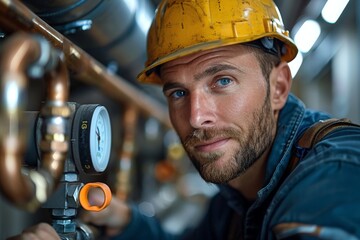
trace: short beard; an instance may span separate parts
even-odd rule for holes
[[[218,184],[222,183],[226,183],[244,173],[260,158],[271,145],[275,134],[275,121],[271,111],[270,103],[266,97],[263,106],[253,114],[253,120],[250,126],[246,130],[248,131],[239,131],[232,128],[209,128],[197,129],[195,130],[183,140],[184,147],[191,161],[202,177],[205,181]],[[225,155],[225,152],[219,151],[208,153],[198,152],[194,147],[197,143],[209,140],[215,137],[223,137],[232,139],[238,142],[238,146],[236,149],[232,149],[235,153],[230,159],[226,159],[226,163],[219,168],[220,158]]]

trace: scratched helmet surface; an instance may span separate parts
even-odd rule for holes
[[[152,24],[148,33],[147,46],[147,60],[145,64],[145,68],[138,76],[139,82],[161,84],[160,78],[156,72],[156,68],[165,63],[170,61],[193,53],[218,47],[240,43],[244,43],[267,37],[278,39],[283,45],[282,55],[281,56],[282,60],[289,62],[294,59],[298,51],[297,47],[289,36],[289,32],[285,28],[281,16],[275,3],[271,0],[253,0],[249,1],[239,0],[163,0],[158,7]]]

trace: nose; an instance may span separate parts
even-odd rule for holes
[[[215,116],[216,106],[213,101],[211,97],[203,93],[196,92],[191,95],[190,100],[190,120],[189,120],[192,127],[196,129],[200,128],[214,126],[216,117]]]

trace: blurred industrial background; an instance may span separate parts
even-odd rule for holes
[[[159,0],[53,0],[49,1],[35,0],[0,0],[0,49],[10,37],[20,32],[35,34],[43,37],[51,42],[54,48],[64,51],[70,75],[70,88],[68,101],[80,104],[100,104],[106,107],[110,116],[112,131],[112,144],[109,164],[105,172],[94,174],[79,172],[79,181],[83,183],[98,181],[107,182],[115,196],[136,203],[145,214],[159,216],[165,227],[174,232],[183,230],[190,221],[194,222],[201,217],[208,198],[216,192],[216,188],[202,181],[193,169],[185,155],[167,117],[167,107],[159,87],[148,85],[141,85],[136,82],[136,76],[142,69],[146,56],[146,35]],[[300,50],[296,59],[291,62],[291,68],[294,79],[292,91],[303,100],[308,107],[328,112],[337,117],[346,117],[356,122],[360,122],[360,43],[360,0],[276,0],[286,26]],[[24,228],[40,221],[50,221],[49,208],[40,208],[33,213],[15,206],[0,193],[0,239],[19,233]],[[44,101],[46,87],[42,80],[33,77],[26,84],[22,104],[25,111],[39,111]],[[36,166],[37,162],[29,163],[24,160],[23,164]],[[31,152],[31,144],[27,144],[27,152]],[[23,159],[36,156],[30,154]],[[6,128],[3,123],[0,128]]]

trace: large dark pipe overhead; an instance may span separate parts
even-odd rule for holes
[[[128,79],[133,81],[138,73],[142,70],[144,62],[146,58],[146,34],[154,13],[154,8],[149,2],[149,0],[85,0],[55,0],[51,1],[35,0],[25,0],[24,3],[36,14],[42,19],[98,60],[111,70]]]
[[[135,106],[141,112],[156,118],[167,127],[171,127],[166,107],[148,95],[136,88],[123,78],[113,74],[99,62],[82,49],[56,30],[35,14],[19,1],[15,0],[11,1],[4,0],[0,0],[0,26],[8,31],[24,31],[36,33],[41,35],[51,42],[53,46],[63,52],[66,64],[70,71],[72,77],[86,83],[94,86],[105,92],[109,96],[125,104],[130,104]]]

